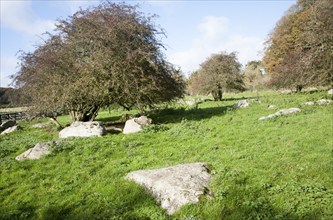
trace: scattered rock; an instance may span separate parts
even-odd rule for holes
[[[292,92],[292,90],[290,89],[283,89],[285,90],[280,90],[280,93],[285,94],[291,94]]]
[[[0,127],[0,132],[1,132],[7,129],[16,125],[16,121],[8,120],[10,121],[7,121],[1,124]]]
[[[250,102],[255,103],[262,103],[260,99],[250,99]]]
[[[135,133],[140,131],[145,127],[151,124],[152,120],[146,117],[146,116],[142,116],[138,118],[134,118],[126,121],[123,131],[124,134]]]
[[[26,160],[33,160],[38,159],[43,156],[46,155],[50,154],[50,149],[55,143],[55,145],[59,145],[60,142],[58,141],[54,142],[50,141],[50,142],[41,143],[37,143],[34,147],[29,149],[23,153],[17,156],[15,159],[19,161]]]
[[[197,203],[200,197],[208,192],[208,187],[211,177],[209,173],[208,164],[204,163],[192,163],[190,164],[185,164],[153,170],[142,170],[130,172],[126,177],[127,179],[132,180],[142,186],[155,197],[156,200],[161,204],[162,208],[166,210],[168,214],[172,214],[178,210],[182,206],[188,203]]]
[[[276,109],[276,106],[274,105],[268,105],[267,109],[272,110],[272,109]]]
[[[101,122],[94,121],[90,122],[82,122],[76,121],[78,122],[74,122],[68,127],[67,127],[60,131],[59,136],[60,138],[77,137],[83,137],[100,136],[104,135],[106,133],[106,129],[105,128]]]
[[[287,109],[284,109],[280,110],[273,114],[270,114],[270,115],[259,118],[259,120],[265,120],[269,119],[283,115],[287,115],[297,113],[301,111],[301,109],[297,108],[291,108]]]
[[[234,108],[245,108],[249,106],[249,101],[247,100],[240,100],[240,101],[234,104],[233,107]]]
[[[331,90],[328,90],[328,94],[331,95],[333,95],[333,89],[329,89]]]
[[[318,92],[318,88],[314,87],[310,87],[305,90],[306,91],[307,91],[311,93]]]
[[[193,106],[197,104],[196,103],[194,100],[187,100],[186,99],[185,104],[189,106]]]
[[[31,126],[33,128],[44,128],[50,125],[51,123],[52,122],[48,122],[44,123],[38,123]]]
[[[10,127],[1,132],[1,135],[8,134],[21,129],[22,128],[18,125],[17,125]]]
[[[328,99],[320,99],[322,100],[318,100],[317,103],[319,105],[327,105],[331,103],[332,101]]]
[[[310,106],[315,104],[314,103],[313,101],[309,101],[304,104]]]

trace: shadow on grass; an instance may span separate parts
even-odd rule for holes
[[[96,120],[98,121],[102,121],[100,122],[106,123],[115,122],[120,120],[121,116],[112,116],[108,117],[97,117]]]
[[[238,101],[246,99],[246,100],[251,99],[257,99],[261,98],[257,96],[255,97],[246,97],[242,96],[244,97],[234,98],[223,98],[222,101]]]
[[[157,110],[154,111],[149,114],[149,117],[152,118],[153,122],[157,124],[175,123],[180,122],[185,119],[190,120],[197,121],[210,118],[214,116],[220,116],[225,115],[228,111],[233,110],[232,105],[228,106],[215,107],[205,108],[200,108],[196,109],[194,108],[190,109],[182,108],[175,108],[177,109],[172,108]]]

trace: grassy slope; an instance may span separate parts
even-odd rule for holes
[[[227,100],[222,102],[208,102],[201,104],[197,110],[179,107],[160,111],[150,115],[156,124],[144,132],[130,135],[116,134],[109,134],[101,138],[69,139],[59,148],[54,150],[52,154],[36,161],[17,162],[13,158],[38,142],[57,139],[57,131],[53,128],[37,129],[29,127],[34,123],[22,123],[23,131],[0,137],[1,144],[0,151],[0,219],[181,219],[330,219],[333,215],[333,106],[302,106],[305,101],[316,100],[326,97],[325,93],[281,95],[273,92],[258,94],[226,95]],[[212,195],[202,199],[199,204],[186,206],[170,218],[144,190],[123,178],[130,170],[147,169],[198,161],[208,162],[213,166],[211,187]],[[267,110],[267,104],[274,104],[279,108],[300,107],[303,111],[296,115],[282,117],[267,121],[258,121],[259,117],[273,113],[277,110]],[[251,97],[260,96],[261,103],[252,103],[249,108],[233,110],[229,107],[242,96]],[[112,113],[104,112],[99,116],[102,121],[108,118],[116,119],[122,112]],[[64,123],[68,122],[68,118],[64,117],[59,120]]]

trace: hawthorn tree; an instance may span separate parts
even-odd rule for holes
[[[68,111],[74,121],[87,121],[95,118],[99,109],[104,106],[119,105],[127,109],[135,107],[141,109],[182,96],[184,91],[184,82],[180,70],[167,62],[162,52],[163,46],[161,42],[161,37],[165,36],[163,31],[153,23],[154,16],[147,17],[138,11],[138,6],[133,6],[122,3],[117,4],[106,1],[95,7],[79,11],[67,19],[59,20],[56,26],[55,34],[49,34],[49,38],[42,44],[36,47],[34,52],[21,52],[21,69],[14,77],[15,84],[24,90],[31,100],[31,104],[37,112],[52,112],[61,110]]]
[[[189,86],[193,94],[207,94],[211,93],[215,101],[222,100],[223,91],[232,90],[245,91],[242,75],[240,73],[241,65],[238,61],[235,52],[230,53],[224,52],[220,52],[222,53],[212,55],[204,62],[200,66],[199,70],[192,74],[190,78],[190,84]]]
[[[271,84],[277,87],[296,87],[299,92],[305,86],[324,86],[332,83],[333,61],[333,39],[332,35],[333,31],[333,5],[331,0],[299,0],[296,4],[292,6],[277,24],[266,43],[266,51],[263,59],[267,71],[271,76]]]

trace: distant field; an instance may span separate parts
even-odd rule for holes
[[[204,220],[237,219],[333,219],[333,105],[319,106],[304,106],[305,101],[314,101],[324,98],[330,98],[325,91],[295,94],[283,94],[270,91],[254,93],[226,94],[224,101],[218,102],[208,101],[199,105],[197,109],[178,104],[156,111],[147,116],[152,117],[154,125],[140,133],[126,135],[109,133],[102,138],[67,138],[62,146],[53,150],[52,154],[39,160],[18,162],[13,158],[39,142],[58,140],[58,130],[51,124],[44,129],[32,128],[33,124],[44,121],[19,122],[23,130],[0,137],[0,219],[164,219]],[[158,168],[188,162],[206,162],[212,165],[212,181],[209,188],[213,194],[209,197],[202,197],[198,204],[185,206],[173,216],[168,216],[148,193],[135,184],[124,179],[127,173],[134,170]],[[295,115],[281,117],[260,122],[257,118],[274,113],[279,109],[297,107],[303,110]],[[116,121],[127,111],[101,111],[97,120],[106,121]],[[243,98],[254,99],[248,108],[234,110],[231,105]],[[58,119],[63,125],[70,122],[68,116],[62,116]],[[277,105],[277,110],[268,110],[267,105]]]
[[[12,113],[19,112],[23,112],[27,111],[28,107],[17,107],[13,108],[0,108],[0,113]]]

